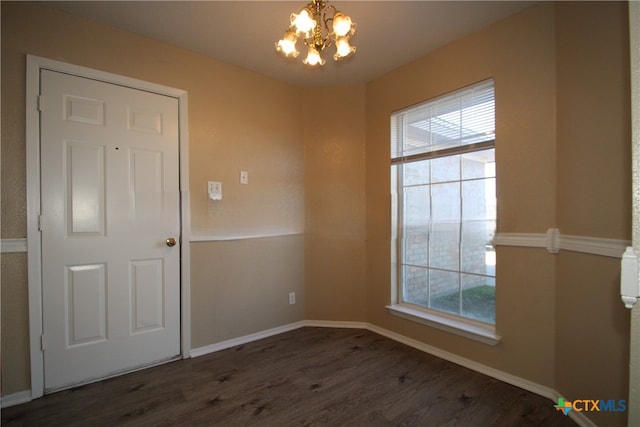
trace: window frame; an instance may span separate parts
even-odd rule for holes
[[[392,218],[391,249],[391,303],[387,308],[390,314],[485,343],[490,345],[494,345],[500,342],[500,338],[496,333],[495,324],[480,321],[467,317],[429,308],[409,302],[403,300],[404,289],[403,278],[404,261],[403,256],[403,235],[404,231],[403,216],[403,182],[400,176],[403,172],[403,165],[416,161],[428,160],[456,155],[461,155],[496,148],[495,135],[493,139],[461,145],[436,149],[432,151],[405,154],[398,147],[399,142],[404,146],[404,140],[398,136],[398,130],[394,126],[394,120],[403,113],[407,113],[420,109],[437,100],[446,100],[475,87],[484,86],[490,82],[495,103],[495,83],[492,79],[456,91],[403,110],[392,113],[391,118],[392,127],[391,131],[392,135],[391,148],[392,152],[391,171],[391,214]],[[458,265],[458,274],[465,274]],[[465,182],[460,175],[458,183]]]

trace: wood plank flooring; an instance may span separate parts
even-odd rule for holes
[[[555,410],[550,400],[424,353],[366,330],[319,328],[304,328],[190,360],[182,360],[50,395],[26,404],[2,409],[2,426],[307,426],[575,426],[572,420]]]

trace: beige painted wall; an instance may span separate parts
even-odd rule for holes
[[[390,316],[384,307],[390,303],[390,282],[389,135],[389,115],[393,111],[491,77],[495,79],[496,101],[496,142],[498,209],[498,232],[528,232],[543,233],[555,224],[555,101],[554,14],[553,4],[545,3],[456,42],[368,84],[367,89],[367,165],[368,301],[368,319],[372,323],[478,362],[547,386],[553,386],[554,380],[554,300],[554,257],[539,249],[498,248],[497,285],[497,331],[503,342],[493,347]]]
[[[192,282],[199,285],[192,288],[192,347],[197,348],[303,320],[305,295],[304,278],[304,235],[298,235],[216,242],[198,242],[191,245]],[[296,292],[296,304],[290,306],[288,298],[290,292]]]
[[[1,299],[3,303],[1,313],[2,330],[0,343],[2,350],[2,391],[4,395],[30,388],[29,366],[30,362],[28,357],[29,345],[29,334],[25,333],[28,323],[28,305],[20,303],[28,299],[27,288],[24,284],[27,273],[27,258],[25,253],[7,253],[1,255],[1,269],[0,284],[2,291]]]
[[[365,321],[366,288],[365,195],[365,86],[305,89],[303,106],[305,151],[305,189],[310,196],[306,202],[305,265],[306,307],[306,318],[312,320]],[[322,111],[322,115],[312,114],[313,110]]]
[[[225,337],[235,337],[304,319],[304,265],[301,235],[304,229],[304,192],[301,90],[278,81],[187,51],[75,17],[29,2],[2,2],[2,238],[26,237],[24,116],[25,66],[27,53],[186,90],[189,94],[189,142],[191,219],[195,235],[217,238],[243,238],[258,235],[295,235],[269,239],[249,239],[243,242],[225,241],[192,244],[197,262],[192,263],[192,294],[195,299],[192,314],[194,346],[207,345]],[[6,395],[29,388],[28,351],[25,340],[28,336],[26,278],[25,268],[9,272],[4,267],[15,255],[2,255],[3,268],[2,294],[2,393]],[[233,291],[232,297],[246,313],[243,321],[227,321],[222,325],[213,313],[227,312],[226,299],[219,297],[221,289]],[[206,185],[207,180],[223,181],[224,198],[219,203],[207,200]],[[244,248],[243,262],[228,263],[219,271],[210,269],[226,259],[228,253],[237,253],[238,246]],[[239,170],[249,170],[250,185],[239,186]],[[291,290],[299,293],[297,306],[288,307],[288,294]],[[253,280],[259,288],[254,292],[244,289],[242,283]],[[268,259],[274,262],[268,269],[250,270],[247,265],[264,266]],[[273,301],[274,307],[264,307],[265,300]]]
[[[631,240],[631,149],[628,20],[626,3],[606,3],[590,2],[574,8],[569,2],[556,5],[557,60],[558,174],[558,225],[562,234],[592,236]],[[561,252],[557,260],[556,287],[556,389],[561,391],[567,399],[579,399],[591,396],[603,399],[627,399],[629,354],[630,314],[622,305],[619,295],[620,259],[566,252]],[[624,425],[626,420],[626,413],[589,413],[590,418],[598,425]]]
[[[558,172],[558,226],[562,234],[626,239],[631,239],[631,153],[629,37],[627,4],[623,2],[586,2],[577,7],[561,1],[556,7],[557,58]]]
[[[367,166],[368,321],[444,350],[555,389],[569,399],[593,398],[622,399],[626,396],[629,318],[618,297],[619,259],[565,252],[553,256],[542,249],[499,247],[497,270],[497,331],[503,341],[493,348],[390,316],[383,307],[391,302],[390,290],[389,131],[389,115],[393,111],[489,77],[495,77],[496,90],[498,205],[498,233],[544,233],[547,229],[559,227],[562,234],[630,240],[631,199],[628,61],[628,33],[625,2],[545,2],[445,47],[367,84]],[[624,421],[624,413],[588,414],[603,425],[621,425]]]
[[[558,259],[556,299],[557,303],[556,328],[556,388],[568,400],[589,398],[609,400],[628,399],[630,317],[629,312],[622,304],[619,294],[620,259],[586,255],[567,251],[559,254]],[[626,425],[626,413],[604,412],[587,414],[597,425],[604,426]]]

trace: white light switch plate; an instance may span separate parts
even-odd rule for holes
[[[249,175],[248,171],[241,171],[240,174],[240,183],[243,184],[248,184],[249,176]]]
[[[221,182],[208,182],[208,195],[211,200],[221,200],[222,198],[222,186]]]

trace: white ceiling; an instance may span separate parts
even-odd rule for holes
[[[300,63],[305,51],[299,47],[301,54],[297,60],[285,60],[275,50],[274,43],[281,38],[288,26],[290,13],[299,11],[309,0],[295,1],[78,1],[44,2],[48,6],[56,7],[70,13],[158,40],[300,86],[325,86],[363,83],[422,56],[435,49],[532,5],[535,1],[330,1],[334,6],[348,15],[357,23],[357,31],[351,41],[357,48],[355,55],[342,62],[333,62],[331,51],[325,53],[326,64],[320,69],[312,69]]]

